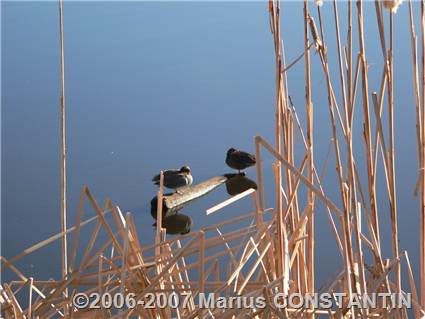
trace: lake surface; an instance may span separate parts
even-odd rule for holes
[[[231,171],[224,163],[226,150],[231,146],[254,152],[254,135],[260,135],[274,143],[274,104],[275,90],[274,51],[266,3],[260,2],[215,3],[175,2],[64,2],[68,163],[68,226],[75,224],[79,193],[83,185],[88,185],[100,205],[108,197],[125,212],[132,212],[142,244],[151,243],[154,237],[153,219],[150,215],[150,201],[157,190],[150,179],[162,169],[190,165],[196,182]],[[26,248],[60,231],[59,176],[59,56],[57,3],[51,2],[2,2],[2,153],[1,254],[9,259]],[[404,3],[395,18],[395,92],[396,158],[399,210],[400,248],[408,250],[417,276],[419,217],[417,199],[413,194],[418,170],[416,158],[414,101],[411,87],[410,44],[407,7]],[[320,169],[324,164],[331,137],[325,83],[317,55],[312,54],[312,86],[315,111],[314,128],[316,166]],[[319,205],[316,215],[316,275],[318,287],[334,276],[341,266],[325,210]],[[184,213],[192,217],[195,229],[253,210],[249,197],[207,217],[205,210],[229,197],[223,187],[184,209]],[[297,57],[303,50],[303,32],[301,3],[285,3],[282,9],[282,30],[288,62]],[[57,242],[24,259],[18,266],[28,276],[46,278],[59,276],[60,248]],[[365,27],[371,89],[378,90],[382,70],[381,53],[373,5],[365,4]],[[304,116],[304,69],[302,61],[288,71],[290,93],[303,122]],[[382,238],[384,258],[391,258],[389,211],[382,173],[378,178]],[[338,78],[331,6],[326,3],[323,10],[332,74]],[[333,153],[329,159],[323,184],[328,195],[339,205],[339,198]],[[357,103],[355,120],[356,140],[354,146],[362,179],[365,175],[361,129],[362,122],[361,106]],[[268,208],[274,206],[274,183],[271,171],[272,157],[264,156]],[[255,169],[248,169],[246,174],[255,180]],[[341,21],[345,18],[345,5],[341,3]],[[342,22],[342,40],[347,26]]]

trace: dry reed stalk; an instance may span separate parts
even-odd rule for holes
[[[178,261],[175,265],[174,271],[169,270],[169,275],[168,280],[171,286],[171,291],[175,291],[175,289],[178,289],[179,284],[181,281],[181,277],[179,277],[180,273],[176,272],[178,269]],[[178,306],[175,310],[177,319],[181,319],[180,310],[180,309]],[[170,255],[172,255],[172,251],[170,246],[168,245],[167,244],[166,248]],[[171,316],[171,309],[170,309],[168,314],[167,314],[170,318]]]
[[[343,178],[342,168],[335,123],[333,109],[333,104],[335,104],[335,108],[338,112],[338,118],[340,119],[340,117],[336,100],[333,91],[331,83],[327,59],[323,25],[320,13],[320,9],[318,9],[319,15],[320,27],[323,45],[320,48],[320,55],[327,82],[328,94],[328,102],[331,119],[332,131],[337,165],[337,169],[341,192],[341,199],[344,206],[344,214],[342,219],[342,223],[344,231],[344,244],[343,249],[344,251],[343,256],[345,260],[347,275],[347,285],[349,293],[352,293],[351,282],[354,277],[351,276],[351,270],[353,267],[353,257],[351,251],[351,240],[350,221],[348,205],[350,201],[347,195],[345,184]],[[335,6],[334,8],[337,34],[338,34],[337,14]],[[346,132],[340,120],[341,128],[344,132],[344,136],[347,138]],[[351,309],[354,316],[354,308]],[[341,77],[343,77],[342,70],[341,72]],[[342,59],[340,56],[340,62]],[[346,106],[344,109],[347,110]]]
[[[256,224],[256,225],[258,229],[261,225],[263,220],[261,215],[264,210],[264,187],[263,182],[262,161],[261,156],[260,149],[259,145],[255,144],[256,156],[255,154],[256,160],[256,171],[257,179],[256,177],[258,188],[256,193],[257,195],[257,199],[256,204],[257,202]]]
[[[99,218],[100,223],[101,223],[111,239],[114,245],[114,247],[118,252],[121,256],[122,254],[122,248],[119,243],[116,237],[109,224],[106,220],[101,210],[96,201],[92,195],[89,189],[87,187],[86,191],[86,195],[93,208],[94,208],[96,213]]]
[[[422,116],[421,120],[422,124],[422,135],[421,137],[422,141],[421,145],[422,161],[420,166],[422,178],[422,184],[420,204],[421,204],[420,215],[420,251],[419,255],[420,263],[419,273],[420,279],[420,292],[421,290],[420,299],[420,303],[423,309],[425,309],[425,170],[425,127],[424,129],[425,121],[425,1],[423,0],[421,2],[421,39],[422,59],[421,63],[422,71],[422,97],[421,102],[422,106],[421,111]]]
[[[373,170],[372,161],[371,138],[371,133],[369,111],[369,99],[368,94],[369,94],[367,70],[367,64],[364,40],[363,15],[363,11],[362,2],[359,0],[357,2],[357,13],[360,54],[360,60],[362,80],[362,100],[364,120],[364,130],[365,150],[367,170],[369,193],[369,201],[371,207],[372,219],[375,234],[379,234],[379,226],[376,202],[376,186],[374,182],[374,177],[375,173]]]
[[[199,242],[199,293],[204,293],[205,290],[204,285],[205,270],[204,266],[205,262],[205,233],[202,231],[200,231]]]
[[[372,99],[374,108],[374,112],[376,119],[377,134],[375,134],[377,143],[375,145],[375,151],[376,149],[375,158],[375,169],[376,167],[378,148],[378,142],[381,146],[384,169],[388,196],[391,201],[392,195],[390,188],[391,181],[389,180],[390,176],[389,169],[390,164],[389,163],[389,159],[387,155],[388,154],[383,131],[383,127],[380,113],[380,104],[382,107],[383,99],[380,99],[381,102],[378,102],[378,98],[376,92],[372,92]],[[380,96],[383,97],[383,94]]]
[[[404,251],[403,254],[405,258],[407,266],[409,279],[409,282],[413,299],[419,301],[416,287],[413,273],[407,251]],[[416,319],[420,318],[420,307],[418,310],[418,307],[415,307],[414,312],[415,310],[415,317]]]
[[[417,184],[415,188],[415,196],[418,193],[419,185],[422,181],[422,172],[421,168],[422,158],[421,146],[422,134],[423,127],[422,126],[422,118],[421,111],[422,113],[421,100],[419,86],[418,56],[417,55],[418,50],[417,45],[417,36],[415,32],[414,19],[412,5],[412,1],[410,0],[409,3],[409,16],[410,28],[411,40],[412,62],[412,81],[414,89],[415,105],[416,115],[417,147],[419,171]]]
[[[292,205],[293,202],[297,194],[297,191],[300,184],[300,180],[298,177],[295,182],[294,188],[288,199],[287,203],[287,207],[284,213],[283,214],[283,220],[286,220],[289,215],[289,210],[291,209]],[[302,175],[308,158],[308,153],[304,158],[301,163],[301,166],[299,170],[299,171]],[[295,227],[296,227],[295,223],[294,226]],[[294,230],[293,228],[292,231]]]
[[[308,179],[311,184],[314,184],[314,170],[313,166],[314,160],[314,155],[313,147],[314,143],[313,138],[313,107],[311,93],[310,52],[308,48],[309,44],[308,34],[309,16],[308,1],[304,0],[304,43],[306,52],[305,57],[305,61],[306,105],[307,138],[308,152]],[[307,195],[307,204],[310,211],[307,228],[308,241],[307,239],[308,281],[307,285],[309,293],[314,293],[314,286],[315,278],[314,269],[314,213],[315,199],[314,192],[309,189]],[[314,316],[310,316],[310,318],[314,318]]]
[[[361,218],[361,206],[358,201],[354,212],[354,220],[355,240],[357,248],[355,254],[356,258],[356,262],[358,273],[358,280],[356,280],[359,284],[357,288],[357,292],[362,295],[367,294],[366,273],[365,275],[364,258],[361,237],[361,227],[362,223]],[[367,317],[369,314],[369,309],[359,309],[363,317]]]
[[[81,262],[78,271],[81,272],[84,267],[88,264],[89,257],[94,245],[98,235],[101,229],[101,224],[98,220],[94,228],[94,229],[91,234],[90,239],[87,245]]]
[[[98,285],[97,290],[99,294],[101,294],[103,289],[103,284],[102,286],[103,278],[102,280],[103,274],[103,262],[104,256],[102,255],[99,256],[98,269],[97,277],[98,281]]]
[[[425,118],[424,112],[425,104],[425,75],[423,71],[425,70],[425,55],[424,51],[425,47],[425,21],[424,2],[421,0],[421,40],[422,58],[421,62],[422,68],[422,98],[419,86],[419,70],[417,41],[417,37],[415,32],[413,10],[412,5],[412,1],[409,1],[409,16],[411,40],[412,62],[412,73],[416,113],[417,148],[418,150],[418,161],[419,165],[418,180],[415,192],[416,193],[419,188],[421,192],[419,199],[420,206],[419,249],[419,266],[420,288],[420,300],[419,304],[425,309],[425,232],[425,224],[425,192],[424,183],[425,177],[424,170],[425,140],[424,126]],[[415,316],[420,316],[417,312]]]
[[[349,138],[350,131],[349,124],[349,115],[347,99],[344,71],[343,70],[343,63],[341,43],[340,37],[339,16],[337,5],[337,1],[335,0],[333,2],[335,26],[336,35],[337,43],[339,72],[340,74],[340,82],[342,101],[344,112],[345,126],[345,130],[347,133],[347,138]],[[348,156],[348,159],[353,158],[350,156]],[[323,33],[323,28],[321,28],[321,29]],[[319,11],[320,13],[320,8]]]
[[[21,253],[11,258],[6,265],[2,266],[5,267],[10,267],[10,265],[14,264],[19,260],[45,246],[63,237],[63,233],[61,232],[46,239],[26,249]],[[88,219],[81,223],[81,226],[84,226],[98,219],[98,216],[95,216]],[[64,231],[68,234],[76,230],[76,226],[74,226]],[[107,212],[103,212],[103,214],[109,213]],[[4,258],[0,258],[1,260],[5,260]]]
[[[66,167],[66,130],[65,107],[65,86],[64,63],[64,44],[63,21],[63,15],[62,0],[59,0],[59,13],[60,59],[60,85],[61,89],[60,104],[60,139],[61,143],[60,160],[60,172],[61,180],[60,184],[61,196],[60,200],[61,216],[61,229],[63,236],[61,242],[61,258],[62,266],[61,271],[63,279],[66,277],[68,268],[67,259],[67,238],[66,234],[67,224],[67,215],[66,208],[67,204],[66,199],[67,186]]]
[[[348,99],[347,104],[348,102],[348,107],[349,127],[353,128],[352,127],[352,115],[354,112],[354,104],[355,106],[354,100],[356,93],[353,87],[353,76],[352,72],[353,66],[352,38],[352,3],[350,0],[347,4],[347,54],[346,52],[347,60],[347,79]],[[357,80],[355,80],[354,85],[357,85]]]
[[[272,24],[272,32],[274,41],[275,55],[275,85],[276,89],[275,102],[275,139],[277,152],[282,155],[281,131],[285,127],[281,126],[283,115],[282,111],[284,103],[284,88],[282,67],[282,48],[280,22],[280,1],[269,1],[269,14]],[[282,173],[280,163],[276,163],[275,170],[276,195],[277,221],[277,241],[274,247],[274,253],[276,257],[276,276],[281,277],[285,271],[284,266],[284,243],[286,236],[286,231],[284,222],[281,186],[282,182]],[[285,279],[281,284],[280,290],[285,292]]]
[[[284,229],[284,262],[285,266],[284,271],[284,291],[288,293],[288,284],[290,270],[293,273],[294,284],[291,288],[295,291],[307,291],[307,283],[303,280],[304,276],[301,276],[301,271],[303,271],[298,265],[300,264],[299,257],[296,257],[294,266],[290,269],[290,259],[289,255],[287,237],[288,232],[293,232],[299,221],[300,210],[297,189],[299,185],[299,181],[292,174],[289,169],[285,167],[286,181],[286,190],[288,194],[292,194],[288,197],[285,193],[285,189],[281,186],[282,193],[285,197],[286,203],[286,208],[283,217],[285,220],[289,217],[288,224]],[[284,78],[283,87],[282,98],[284,102],[281,106],[281,125],[284,139],[283,150],[283,158],[295,166],[294,135],[296,133],[290,107],[288,103],[292,104],[291,98],[288,93],[288,82],[287,73],[283,73]],[[286,67],[284,48],[284,44],[282,39],[282,57],[285,69]],[[305,244],[303,241],[302,245],[302,249],[305,249]],[[309,48],[314,44],[310,43]]]
[[[341,253],[341,257],[343,254],[341,241],[333,218],[331,212],[330,207],[326,205],[329,220],[338,246]],[[294,107],[292,107],[292,112],[295,119],[302,138],[303,144],[305,149],[307,150],[307,144],[305,139],[303,130],[300,123],[297,113]],[[325,196],[325,194],[322,186],[321,179],[318,174],[316,169],[314,166],[315,176],[321,192],[322,196]]]
[[[320,189],[319,189],[311,183],[310,183],[308,179],[299,172],[298,169],[291,164],[283,158],[275,151],[273,147],[260,136],[256,136],[256,144],[261,145],[266,149],[286,167],[290,170],[292,174],[300,179],[308,189],[314,192],[316,196],[320,198],[324,203],[326,205],[337,213],[342,216],[343,212],[326,196],[321,193]]]
[[[353,277],[355,286],[358,293],[366,293],[366,286],[361,243],[360,236],[360,226],[361,228],[360,217],[361,211],[357,205],[357,194],[355,176],[354,160],[352,144],[352,106],[348,103],[352,101],[351,88],[351,65],[347,67],[347,71],[349,96],[347,100],[345,85],[345,80],[343,68],[341,44],[340,36],[337,4],[335,0],[334,1],[334,15],[338,48],[338,56],[341,87],[341,95],[343,100],[346,136],[347,162],[347,181],[349,186],[346,195],[347,197],[345,210],[347,214],[345,217],[345,222],[346,228],[348,228],[349,216],[352,212],[354,216],[355,239],[357,248],[355,253],[357,260],[357,265],[360,264],[360,281],[359,285],[356,285],[357,278]],[[349,25],[348,35],[350,50],[349,48],[350,64],[351,62],[351,28]],[[351,25],[351,2],[348,9],[348,20]],[[346,235],[349,243],[351,247],[351,230]],[[361,310],[362,315],[367,315],[368,311],[367,308],[365,311]],[[354,267],[354,261],[350,260],[351,267]]]
[[[175,262],[180,259],[180,257],[184,254],[185,250],[194,245],[199,238],[198,239],[199,236],[194,238],[188,243],[187,243],[185,247],[181,248],[169,262],[168,264],[164,266],[160,274],[156,275],[151,281],[149,285],[140,293],[138,293],[135,297],[135,298],[139,298],[149,292],[151,292],[162,279],[164,275],[168,273],[169,269],[174,266]],[[123,313],[124,316],[128,315],[128,316],[132,314],[136,309],[137,308],[133,308]]]
[[[264,272],[258,272],[257,276],[256,277],[255,282],[264,283],[270,283],[272,280],[269,275],[270,271],[267,266],[265,262],[264,263],[262,259],[259,262],[263,271]],[[255,252],[257,255],[257,257],[258,259],[261,255],[258,249],[259,248],[255,248]],[[252,242],[252,237],[250,237],[250,241]],[[272,242],[270,240],[268,243],[272,244]],[[273,249],[273,246],[271,246],[271,249]]]
[[[130,217],[130,213],[126,214],[125,232],[125,236],[124,240],[123,249],[121,272],[121,276],[120,281],[121,281],[120,290],[122,294],[124,293],[125,289],[126,275],[127,265],[128,259],[127,261],[128,256],[129,244],[129,237],[130,235],[129,230],[129,226],[128,222]]]
[[[381,145],[381,151],[384,167],[384,173],[386,180],[387,192],[390,199],[391,195],[390,186],[389,176],[390,176],[388,172],[389,168],[388,157],[387,149],[385,145],[385,137],[382,124],[380,124],[383,108],[385,92],[388,79],[388,75],[386,66],[384,66],[383,69],[381,84],[378,97],[376,92],[372,92],[372,99],[376,121],[376,127],[374,143],[374,157],[373,168],[375,172],[377,168],[377,162],[379,150],[378,149],[378,145]],[[374,179],[374,183],[376,183],[376,173]]]
[[[195,307],[193,296],[191,295],[189,299],[189,311],[193,311],[193,310]],[[183,272],[184,278],[188,283],[189,281],[189,276],[187,270],[183,270],[185,271],[180,271],[180,273]],[[184,257],[181,258],[181,263],[183,268],[186,267],[186,262]],[[180,241],[178,239],[177,244],[177,248],[180,249],[182,248]],[[191,289],[191,285],[189,283],[186,288]]]
[[[9,264],[7,260],[4,257],[0,256],[0,259],[3,260],[4,263],[9,266],[12,271],[24,282],[27,282],[28,280],[18,269],[11,264]],[[41,299],[46,299],[46,295],[33,283],[33,287],[32,289],[38,294]],[[54,308],[56,308],[56,306],[54,305],[50,305]],[[36,301],[37,303],[40,299]],[[58,308],[57,311],[59,312]]]
[[[328,103],[331,120],[333,138],[337,165],[337,170],[341,193],[341,200],[344,205],[344,213],[348,215],[349,211],[345,189],[345,184],[343,180],[343,174],[340,153],[333,109],[339,110],[336,99],[333,92],[330,76],[328,63],[325,42],[324,32],[320,8],[318,9],[319,15],[320,27],[323,44],[320,53],[323,69],[324,70],[327,82],[328,94]],[[338,16],[335,2],[334,5],[334,12],[337,35],[338,47],[341,48],[339,35]],[[344,214],[344,229],[345,239],[349,238],[349,234],[348,217]],[[351,132],[347,133],[340,119],[341,129],[344,129],[344,135],[347,140],[347,144],[351,144],[350,140]],[[341,51],[339,48],[338,55],[340,63],[340,70],[341,82],[343,82],[342,62]],[[347,114],[346,99],[344,99],[344,106],[345,114]],[[344,85],[342,85],[343,96],[345,96],[345,92]],[[339,114],[338,118],[340,118]]]
[[[29,295],[28,312],[28,318],[31,319],[32,319],[32,306],[33,290],[33,281],[34,281],[32,277],[30,277],[30,282]]]
[[[240,239],[252,233],[255,233],[256,231],[255,227],[253,227],[247,230],[248,229],[241,229],[230,232],[225,234],[221,236],[217,236],[212,238],[208,238],[205,242],[205,249],[210,249],[217,246],[220,246],[224,240],[228,242]],[[198,253],[198,248],[194,247],[187,250],[183,256],[187,257]],[[165,258],[164,254],[160,255],[146,258],[147,261],[151,260],[155,260],[157,258]],[[201,232],[197,232],[197,236],[193,237],[195,238],[199,236]],[[219,253],[224,253],[223,251]]]
[[[393,73],[393,52],[394,48],[393,31],[393,14],[392,10],[389,14],[390,19],[390,46],[388,54],[388,93],[389,135],[389,158],[391,182],[390,186],[391,194],[391,200],[390,204],[391,212],[391,220],[393,252],[394,258],[399,258],[398,237],[398,218],[397,205],[396,182],[395,166],[394,125],[394,104]],[[396,290],[397,294],[401,292],[401,273],[399,265],[397,263],[395,272],[397,289]]]
[[[251,188],[247,190],[224,201],[206,210],[206,214],[208,215],[213,213],[229,205],[234,202],[251,194],[256,190]]]
[[[4,284],[3,286],[5,291],[10,299],[13,309],[14,318],[19,319],[24,319],[24,316],[23,311],[21,307],[16,299],[15,295],[11,290],[8,284]]]
[[[221,231],[218,228],[216,229],[222,239],[223,242],[226,248],[224,249],[227,251],[231,261],[232,264],[235,268],[237,265],[237,261],[234,252],[233,254],[233,250],[236,250],[242,247],[243,245],[243,243],[236,245],[232,248],[230,248],[229,244],[224,237]],[[218,260],[216,256],[213,257],[215,258],[211,258],[213,256],[210,256],[208,257],[215,261],[217,261]],[[236,285],[239,278],[237,278],[236,282],[235,280],[234,293],[236,290]],[[241,273],[242,281],[244,278],[242,274]]]
[[[268,251],[268,260],[267,258],[265,262],[265,266],[267,269],[267,273],[271,275],[269,276],[273,279],[277,278],[276,272],[277,268],[275,263],[274,256],[275,247],[273,246],[271,247],[273,248]],[[255,211],[258,211],[257,203],[255,194],[252,195]],[[272,242],[271,235],[267,231],[266,236],[267,241]],[[267,212],[272,212],[273,214],[273,209],[264,209],[262,217]]]
[[[258,247],[263,239],[265,238],[265,233],[267,229],[266,225],[264,225],[261,230],[259,230],[255,236],[254,235],[252,247],[244,254],[243,255],[239,263],[232,274],[232,275],[228,278],[226,286],[230,285],[233,280],[239,276],[239,273],[245,265],[246,263]]]
[[[275,71],[276,90],[275,105],[275,133],[276,149],[279,154],[282,154],[281,141],[281,119],[282,115],[281,112],[283,83],[282,76],[281,42],[280,35],[280,2],[273,3],[272,15],[275,56],[275,64],[276,62]],[[284,233],[284,222],[282,206],[282,199],[281,186],[282,180],[280,163],[275,167],[276,189],[276,204],[278,216],[277,227],[277,276],[283,275],[284,269],[283,261],[284,247],[283,241]],[[282,284],[281,290],[284,291],[283,282]]]
[[[104,254],[105,250],[113,243],[111,238],[109,238],[96,252],[91,254],[93,256],[89,257],[89,254],[86,249],[86,256],[85,254],[86,259],[81,262],[78,273],[79,272],[80,273],[85,269],[90,269],[91,267],[95,267],[97,260],[98,259],[100,255]],[[113,253],[110,254],[113,255]],[[113,249],[113,244],[112,247]],[[112,255],[111,258],[112,260]]]
[[[75,264],[75,260],[77,253],[78,244],[80,236],[81,220],[83,213],[83,204],[84,206],[83,197],[85,192],[84,189],[87,186],[84,186],[80,193],[79,199],[79,203],[77,212],[76,231],[73,237],[72,245],[71,250],[71,255],[69,265],[69,272],[73,273]]]
[[[251,217],[256,217],[258,211],[254,211],[247,214],[235,217],[232,219],[226,220],[226,221],[210,225],[206,227],[201,228],[205,232],[209,231],[214,230],[221,227],[232,224],[242,221]],[[191,232],[191,233],[183,235],[177,236],[173,238],[163,242],[160,245],[176,243],[183,239],[191,237],[194,237],[198,234],[195,232]],[[144,246],[143,245],[142,250],[146,252],[156,248],[154,247],[159,246],[155,244],[151,244],[151,245]],[[267,208],[260,214],[263,215],[267,213],[270,213],[272,209],[271,208]],[[149,260],[149,256],[145,259]],[[242,230],[236,230],[236,232],[239,231],[239,232]]]
[[[340,214],[341,221],[342,219],[344,246],[341,245],[342,250],[346,252],[347,246],[345,241],[350,241],[349,221],[347,205],[345,193],[344,194],[345,185],[343,177],[342,163],[340,153],[334,113],[334,109],[338,110],[339,108],[333,93],[326,49],[326,43],[324,33],[323,23],[320,15],[319,14],[320,27],[323,44],[320,51],[320,56],[323,70],[325,74],[328,93],[328,107],[330,116],[335,154],[336,166],[340,189],[341,201],[344,207],[344,212]],[[342,253],[346,266],[347,274],[351,266],[350,258],[347,258],[347,253]],[[341,128],[344,129],[344,126],[341,121]],[[345,132],[343,136],[348,136]]]
[[[162,223],[163,197],[163,188],[164,178],[163,171],[160,171],[160,180],[159,189],[157,195],[157,210],[156,227],[156,231],[155,244],[157,245],[155,251],[155,255],[158,256],[161,254],[161,246],[159,245],[161,242],[161,235],[160,235],[162,227]],[[158,259],[157,261],[158,263],[157,270],[157,274],[161,273],[161,267]]]

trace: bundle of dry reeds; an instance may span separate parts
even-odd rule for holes
[[[409,1],[413,80],[415,96],[419,176],[416,188],[420,204],[420,269],[418,290],[407,252],[398,250],[398,223],[394,133],[394,36],[393,23],[398,0],[386,3],[374,2],[382,52],[382,77],[379,92],[370,91],[363,22],[363,5],[361,1],[347,3],[346,22],[347,26],[346,45],[341,40],[338,1],[313,6],[305,0],[303,4],[304,42],[303,55],[287,65],[281,31],[281,3],[271,0],[268,4],[275,51],[276,79],[275,121],[276,137],[274,146],[258,135],[255,140],[257,162],[256,167],[258,191],[249,190],[209,209],[208,213],[216,212],[229,204],[252,194],[253,211],[179,237],[167,238],[161,222],[162,215],[163,177],[161,172],[157,214],[158,218],[155,243],[144,246],[140,243],[131,214],[124,215],[109,199],[100,207],[87,187],[82,189],[77,219],[75,225],[9,259],[1,257],[2,269],[11,269],[16,275],[16,280],[2,284],[0,291],[1,314],[5,318],[130,318],[313,318],[320,315],[336,318],[409,318],[408,309],[387,307],[365,308],[349,307],[346,299],[335,309],[276,307],[273,297],[280,293],[317,293],[315,274],[315,216],[317,204],[324,205],[338,249],[335,253],[345,266],[326,288],[326,292],[351,294],[391,293],[412,294],[413,315],[417,318],[425,317],[425,176],[423,168],[425,160],[425,1],[420,2],[421,36],[419,40],[422,55],[419,63],[418,40],[415,29],[413,3]],[[329,115],[341,207],[325,193],[314,159],[313,112],[311,77],[312,60],[319,63],[326,83]],[[149,293],[163,293],[168,296],[175,292],[189,297],[185,306],[146,309],[142,305],[120,308],[80,309],[71,303],[75,295],[82,292],[104,294],[131,293],[136,300],[146,300]],[[56,240],[63,240],[67,236],[72,239],[68,256],[64,247],[63,278],[56,280],[40,280],[26,277],[14,264],[21,259]],[[305,71],[305,124],[300,121],[299,112],[289,96],[287,71],[303,59]],[[237,308],[199,307],[199,295],[208,292],[220,296],[263,297],[266,306]],[[377,201],[379,191],[386,192],[390,206],[389,222],[392,230],[392,256],[383,256],[380,231],[380,217]],[[276,206],[266,209],[264,184],[262,159],[266,154],[276,159],[272,167],[275,179]],[[334,30],[325,30],[321,10],[332,10]],[[327,49],[329,38],[337,43],[337,60],[330,62]],[[376,189],[378,167],[382,167],[386,182],[386,189]],[[363,115],[363,131],[356,132],[353,127],[355,112]],[[296,135],[300,136],[304,152],[300,162],[295,155]],[[353,142],[359,138],[364,141],[364,153],[353,153]],[[84,219],[86,201],[95,216]],[[304,203],[300,197],[301,184],[307,189],[307,199]],[[81,230],[92,226],[89,237],[80,236]],[[401,272],[408,273],[409,283],[401,283]],[[338,76],[330,72],[330,64],[338,65]],[[367,185],[362,184],[359,172],[366,172]],[[356,160],[361,156],[365,159],[365,167],[359,167]],[[28,299],[16,297],[27,289]],[[313,47],[319,58],[313,60],[310,55]],[[102,231],[107,234],[107,240],[101,241],[99,235]],[[354,52],[353,41],[358,41],[359,52]],[[389,124],[381,123],[385,111]],[[353,23],[357,23],[357,34],[353,30]],[[332,31],[336,36],[324,37]],[[356,99],[361,108],[356,110]],[[387,24],[383,16],[388,15]]]

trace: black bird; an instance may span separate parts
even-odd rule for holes
[[[246,169],[248,167],[255,165],[256,161],[255,156],[246,152],[234,149],[235,148],[230,148],[227,152],[226,160],[226,164],[230,167],[239,171]]]
[[[190,168],[187,166],[183,166],[180,170],[172,169],[163,171],[164,181],[164,186],[171,189],[176,189],[183,186],[191,185],[193,181],[193,177],[192,177]],[[156,186],[160,184],[160,173],[159,175],[154,176],[152,180]]]

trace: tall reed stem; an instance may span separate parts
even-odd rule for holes
[[[60,85],[61,89],[60,104],[60,134],[61,146],[60,159],[61,181],[60,185],[61,193],[60,197],[61,215],[61,231],[63,234],[61,244],[62,277],[66,277],[68,265],[67,264],[67,237],[66,233],[67,225],[67,196],[66,198],[67,186],[66,161],[66,128],[65,105],[65,86],[64,63],[64,43],[63,20],[63,15],[62,0],[59,0],[59,11],[60,43]]]

